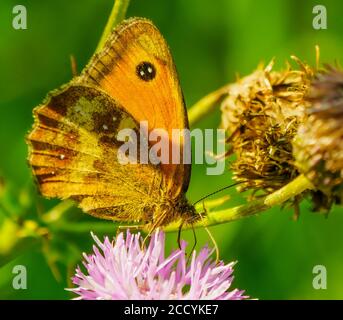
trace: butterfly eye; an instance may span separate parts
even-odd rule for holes
[[[145,81],[150,81],[155,78],[156,74],[156,70],[154,66],[154,65],[149,62],[141,62],[141,63],[137,65],[136,70],[137,76],[141,79]]]

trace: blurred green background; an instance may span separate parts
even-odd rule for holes
[[[71,72],[69,56],[74,53],[80,70],[92,55],[112,7],[112,0],[83,0],[65,1],[21,0],[20,4],[25,5],[28,13],[28,30],[13,30],[12,25],[12,8],[18,1],[2,0],[0,4],[0,175],[4,182],[0,189],[1,202],[0,211],[0,250],[19,254],[23,249],[24,253],[0,268],[0,299],[70,299],[70,294],[63,289],[71,285],[67,281],[75,264],[80,261],[81,251],[90,252],[92,243],[88,232],[73,230],[58,233],[51,239],[25,250],[25,244],[30,245],[29,240],[9,249],[9,239],[16,237],[15,228],[9,221],[8,215],[35,220],[38,212],[44,212],[60,202],[44,200],[37,195],[26,161],[27,149],[24,138],[33,122],[32,109],[42,101],[48,91],[70,80]],[[169,43],[177,66],[187,105],[191,105],[207,93],[235,79],[235,74],[246,75],[253,71],[260,61],[268,62],[273,56],[277,58],[276,69],[283,67],[286,59],[293,54],[314,65],[315,60],[314,45],[320,44],[322,62],[343,61],[343,5],[340,0],[319,2],[327,7],[328,19],[328,30],[314,30],[312,26],[313,8],[319,1],[218,0],[214,1],[184,0],[132,0],[128,12],[128,16],[143,16],[153,20]],[[234,287],[245,289],[250,296],[262,299],[343,299],[343,209],[338,207],[333,209],[328,219],[321,215],[311,213],[309,203],[303,203],[299,222],[292,221],[292,210],[275,208],[259,216],[211,228],[220,248],[221,258],[228,262],[236,259]],[[188,197],[193,201],[230,183],[229,174],[221,176],[206,176],[204,166],[194,166]],[[28,274],[28,289],[15,291],[12,286],[12,267],[19,264],[26,265]],[[312,270],[315,265],[324,265],[327,269],[327,290],[315,290],[312,285],[313,275]],[[218,110],[198,125],[202,128],[215,128],[219,125],[220,114]],[[68,211],[71,221],[85,221],[91,224],[97,220],[83,214],[76,208]],[[233,206],[244,202],[243,197],[230,190],[233,196],[228,205]],[[207,234],[199,229],[197,233],[199,245],[209,242]],[[176,235],[171,233],[168,237],[168,248],[176,247]],[[192,232],[183,232],[184,237],[193,244]]]

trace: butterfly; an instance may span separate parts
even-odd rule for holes
[[[43,103],[34,109],[34,125],[28,136],[29,153],[28,160],[39,189],[42,195],[49,198],[73,199],[84,212],[99,218],[129,222],[134,221],[146,226],[151,232],[157,228],[178,220],[188,223],[196,220],[198,215],[185,196],[189,184],[191,167],[184,163],[130,163],[123,165],[118,162],[118,151],[123,142],[117,140],[117,133],[124,128],[129,128],[137,132],[141,121],[147,121],[149,132],[155,128],[162,128],[171,135],[173,129],[189,129],[186,109],[175,66],[168,45],[157,28],[152,22],[144,18],[132,18],[124,21],[112,32],[102,50],[95,54],[81,74],[59,89],[51,92]],[[190,146],[181,141],[184,152],[190,152]],[[149,141],[149,149],[153,145]]]

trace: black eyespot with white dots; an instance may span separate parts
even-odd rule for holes
[[[144,81],[150,81],[154,79],[156,75],[156,69],[152,63],[148,62],[142,62],[136,66],[136,73],[139,78]]]

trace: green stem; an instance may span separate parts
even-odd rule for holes
[[[96,52],[96,53],[100,51],[103,47],[108,37],[112,31],[114,27],[118,25],[121,21],[125,19],[125,17],[129,4],[130,0],[115,0],[112,10],[104,30],[97,47]]]
[[[193,225],[194,228],[212,226],[237,220],[253,215],[258,214],[276,205],[279,205],[308,189],[314,189],[311,183],[304,175],[300,175],[292,181],[277,191],[261,199],[255,200],[243,205],[232,208],[212,212],[208,212],[203,218]],[[165,232],[178,231],[180,224],[180,220],[163,228]],[[184,229],[192,228],[192,225],[185,225]]]
[[[194,125],[207,115],[208,113],[212,111],[215,106],[219,103],[228,92],[227,90],[227,86],[225,86],[215,91],[210,93],[201,99],[192,106],[188,111],[188,117],[190,126]]]

